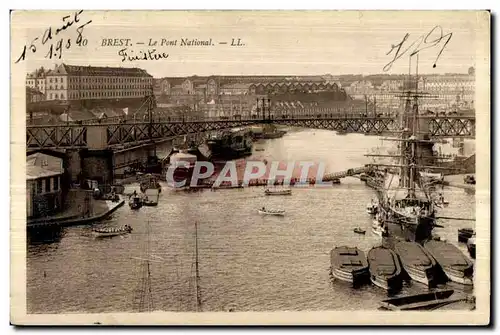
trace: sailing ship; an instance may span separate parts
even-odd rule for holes
[[[375,168],[383,167],[385,179],[383,185],[376,190],[379,200],[378,213],[380,222],[387,226],[389,234],[407,241],[413,241],[423,243],[431,238],[433,229],[436,225],[436,205],[433,195],[434,190],[428,182],[426,173],[439,167],[434,166],[433,146],[434,142],[429,139],[428,132],[424,129],[424,124],[419,118],[419,98],[427,95],[418,92],[417,85],[411,88],[412,84],[410,80],[406,84],[407,90],[400,95],[404,109],[400,115],[399,126],[400,137],[386,139],[397,142],[398,151],[396,155],[371,155],[397,158],[397,164],[369,164]]]

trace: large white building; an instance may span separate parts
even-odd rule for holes
[[[30,87],[36,88],[44,94],[47,100],[87,100],[110,99],[142,98],[151,93],[153,82],[153,77],[144,70],[137,68],[106,67],[77,66],[64,64],[54,66],[56,67],[52,70],[43,72],[43,76],[35,76],[36,73],[28,75],[25,83]]]
[[[28,74],[26,78],[26,86],[30,88],[34,89],[42,93],[43,94],[45,94],[46,84],[46,75],[48,71],[43,68],[43,67],[33,72]]]

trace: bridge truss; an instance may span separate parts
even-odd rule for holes
[[[27,149],[111,149],[128,145],[137,145],[157,140],[172,138],[182,136],[241,127],[262,123],[330,130],[355,133],[373,134],[396,131],[397,119],[390,117],[364,117],[359,116],[339,116],[319,118],[315,117],[249,119],[227,120],[216,119],[197,121],[173,121],[139,122],[130,123],[122,122],[91,124],[71,123],[52,125],[31,125],[26,127],[26,137]],[[433,117],[421,117],[427,122],[430,136],[435,137],[475,137],[475,118],[470,116],[447,116]]]

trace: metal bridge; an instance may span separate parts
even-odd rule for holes
[[[277,118],[272,116],[266,117],[227,120],[221,118],[198,120],[159,120],[148,122],[137,122],[110,120],[98,122],[76,122],[53,125],[27,125],[26,130],[26,138],[27,150],[40,149],[116,149],[159,141],[189,135],[259,124],[271,124],[320,129],[324,129],[348,133],[379,134],[397,131],[397,117],[381,116],[366,116],[359,114],[345,114],[331,115],[318,116],[296,116]],[[475,138],[475,116],[422,116],[418,118],[426,123],[430,137],[456,137]]]

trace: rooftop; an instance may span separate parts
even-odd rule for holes
[[[58,171],[54,171],[43,168],[38,166],[32,165],[27,165],[26,170],[26,180],[35,180],[41,178],[55,176],[60,175],[64,172]]]
[[[116,67],[105,67],[83,66],[68,65],[63,63],[55,69],[51,71],[46,75],[51,76],[65,74],[79,76],[103,76],[110,77],[114,76],[141,77],[145,77],[152,78],[152,76],[145,70],[138,68]]]

